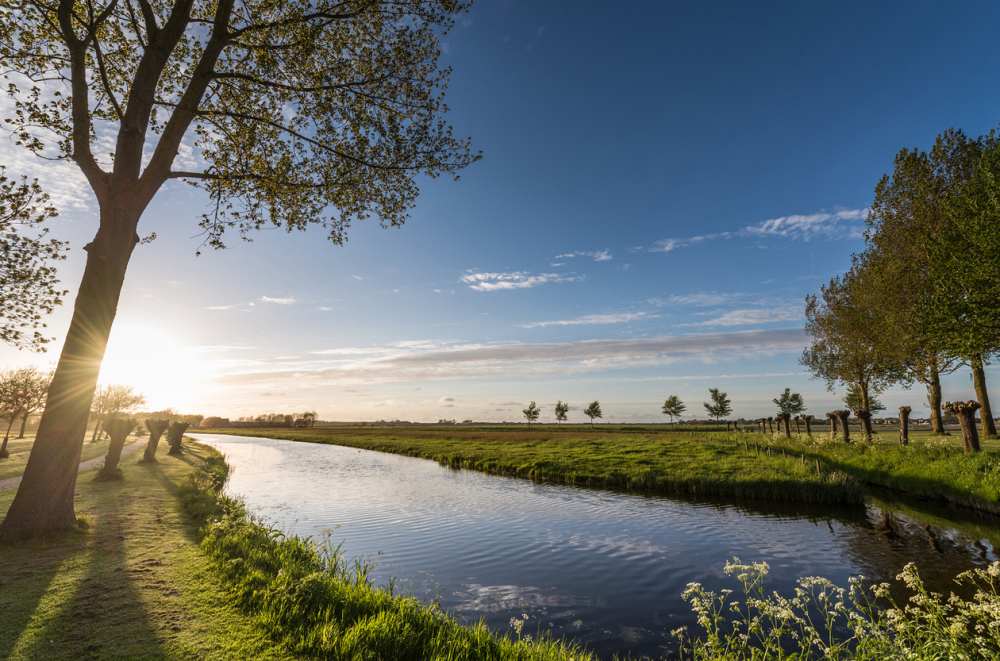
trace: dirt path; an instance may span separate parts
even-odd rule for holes
[[[79,470],[81,472],[102,466],[105,458],[104,456],[99,456],[80,463]],[[20,483],[22,478],[19,476],[0,480],[0,492],[16,489]],[[122,451],[121,460],[132,454],[145,445],[142,441],[134,441],[124,447]]]

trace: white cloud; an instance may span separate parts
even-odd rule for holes
[[[296,303],[296,299],[293,297],[272,297],[264,295],[259,298],[260,302],[265,303],[281,305],[291,305]]]
[[[596,262],[610,261],[614,258],[608,249],[602,249],[604,250],[586,251],[572,251],[554,256],[556,260],[565,259],[571,259],[577,257],[587,257]]]
[[[803,317],[803,307],[784,306],[776,308],[761,308],[739,309],[728,311],[715,318],[695,323],[683,324],[690,327],[724,327],[745,326],[779,322],[800,321]]]
[[[705,242],[720,241],[738,238],[751,238],[776,237],[807,241],[818,238],[850,238],[859,239],[863,237],[863,228],[862,224],[868,213],[868,209],[849,209],[833,212],[820,212],[812,214],[798,214],[772,218],[753,225],[746,226],[738,230],[698,235],[685,238],[670,238],[657,241],[647,249],[651,252],[670,253],[680,248],[693,246]]]
[[[364,280],[363,276],[357,275],[358,274],[353,274],[350,276],[354,279],[358,281],[360,281]]]
[[[800,352],[808,340],[801,329],[780,329],[665,336],[645,338],[590,340],[568,342],[467,344],[431,342],[375,347],[330,349],[314,353],[315,358],[292,364],[275,365],[273,369],[230,373],[222,379],[226,383],[247,385],[294,381],[301,385],[418,381],[432,379],[488,378],[496,380],[512,376],[573,374],[639,367],[658,367],[685,361],[717,362],[721,360],[730,361],[743,357]]]
[[[225,305],[214,305],[205,307],[206,310],[217,311],[223,311],[230,310],[238,308],[241,304],[227,304]]]
[[[531,288],[546,284],[573,282],[581,280],[580,276],[571,274],[541,273],[535,274],[521,271],[513,272],[469,272],[460,279],[473,290],[482,292]]]
[[[328,312],[333,310],[333,308],[329,306],[320,306],[316,309],[319,311]]]
[[[658,316],[644,312],[631,312],[628,313],[592,314],[569,319],[540,321],[521,324],[521,328],[536,328],[587,325],[609,325],[620,324],[657,317]]]
[[[676,295],[672,295],[665,297],[655,297],[647,300],[652,305],[663,307],[669,305],[706,307],[710,307],[724,305],[730,303],[735,300],[742,298],[742,295],[737,293],[729,293],[713,292],[693,292],[685,294]]]

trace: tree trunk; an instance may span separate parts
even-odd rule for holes
[[[159,441],[169,424],[169,420],[161,419],[154,420],[146,419],[145,424],[149,432],[149,436],[143,457],[142,462],[147,463],[156,461],[155,456]]]
[[[98,479],[120,479],[121,475],[118,468],[125,440],[135,427],[135,420],[117,417],[110,420],[106,426],[110,440],[104,466],[98,474]]]
[[[843,441],[848,444],[851,443],[850,435],[849,422],[850,410],[837,410],[835,413],[843,430]]]
[[[183,436],[190,424],[177,421],[170,424],[167,434],[167,440],[169,447],[168,454],[176,456],[182,454],[183,450],[182,446]]]
[[[783,418],[785,434],[786,439],[791,437],[790,426],[790,420],[791,416],[788,414],[783,414]]]
[[[30,412],[25,412],[22,419],[17,438],[19,439],[23,439],[25,435],[28,419],[30,415]]]
[[[863,432],[864,432],[866,442],[870,443],[873,442],[873,434],[870,410],[864,409],[856,411],[856,416],[860,419]]]
[[[829,412],[827,415],[829,422],[830,441],[836,441],[837,434],[838,428],[838,420],[836,412]]]
[[[993,419],[986,382],[982,355],[975,355],[970,362],[977,401],[980,406],[979,412],[981,421],[982,431],[983,438],[993,438],[997,436],[996,426]]]
[[[115,316],[126,269],[137,239],[135,231],[138,212],[128,213],[119,208],[109,209],[102,203],[100,228],[93,242],[86,247],[88,255],[71,322],[48,392],[46,404],[19,488],[0,529],[0,539],[15,540],[75,527],[74,495],[81,450],[99,371]]]
[[[11,415],[7,429],[1,444],[0,445],[0,458],[6,458],[10,455],[7,449],[10,431],[13,425],[15,419],[15,415]]]
[[[930,409],[930,418],[931,432],[935,434],[942,435],[946,433],[943,420],[942,409],[942,395],[939,371],[936,362],[931,365],[929,379],[927,384],[928,398],[928,402]]]
[[[899,409],[899,437],[901,445],[908,445],[909,441],[909,416],[912,408],[908,406],[901,406]]]
[[[773,435],[774,433],[773,418],[769,417],[767,420],[768,424],[768,429],[770,434]]]
[[[809,438],[812,438],[811,427],[812,419],[812,415],[808,415],[803,418],[805,425],[806,433]]]
[[[955,414],[958,418],[962,432],[965,449],[966,454],[980,451],[981,447],[979,441],[975,418],[976,410],[980,408],[980,404],[973,400],[963,402],[950,402],[945,404],[945,409],[951,413]]]

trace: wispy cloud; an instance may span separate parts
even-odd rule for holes
[[[729,231],[699,235],[683,238],[669,238],[655,242],[648,250],[652,252],[668,253],[678,249],[703,243],[742,238],[776,237],[806,241],[821,238],[863,238],[863,222],[868,213],[868,209],[849,209],[832,212],[821,212],[810,214],[798,214],[772,218],[753,225],[749,225],[734,231]]]
[[[543,273],[532,273],[520,271],[512,272],[470,272],[461,277],[461,281],[475,291],[483,292],[532,288],[546,284],[574,282],[581,280],[581,276],[573,274]]]
[[[658,315],[642,312],[628,312],[624,313],[594,314],[567,319],[539,321],[522,324],[519,327],[528,329],[535,328],[590,325],[610,325],[621,324],[658,317]]]
[[[717,362],[721,360],[731,361],[743,357],[799,352],[806,343],[806,337],[801,329],[781,329],[665,336],[646,338],[591,340],[567,342],[470,344],[437,342],[414,343],[407,346],[394,345],[330,349],[314,352],[313,358],[292,364],[282,363],[269,370],[256,370],[227,374],[222,381],[237,384],[256,384],[292,380],[317,384],[355,382],[399,382],[438,379],[482,378],[501,379],[514,374],[519,378],[534,374],[573,374],[639,367],[663,366],[685,361]]]
[[[260,297],[259,302],[280,305],[291,305],[297,302],[296,298],[292,297],[273,297],[264,295]]]
[[[685,324],[683,326],[694,327],[730,327],[755,325],[780,322],[800,321],[803,317],[803,307],[784,306],[776,308],[759,308],[737,309],[726,312],[717,317],[703,321]]]
[[[555,260],[566,259],[571,259],[577,257],[586,257],[591,259],[596,262],[603,262],[612,260],[613,257],[609,250],[603,249],[604,250],[586,251],[573,251],[560,254],[555,256]]]
[[[664,307],[669,305],[703,307],[715,307],[729,304],[742,299],[745,295],[738,293],[732,293],[709,291],[685,293],[663,297],[654,297],[647,300],[648,304],[660,307]]]

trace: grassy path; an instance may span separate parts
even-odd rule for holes
[[[293,658],[284,648],[275,644],[258,623],[232,607],[226,585],[198,544],[196,529],[186,520],[176,495],[180,485],[189,479],[206,448],[178,459],[161,452],[158,465],[137,465],[133,459],[122,460],[123,482],[94,482],[88,472],[78,480],[78,514],[88,523],[85,530],[63,538],[15,546],[0,546],[0,614],[0,658],[22,659],[139,658],[227,659],[252,658],[274,659]],[[5,512],[14,493],[0,493],[0,512]]]
[[[19,476],[23,473],[30,449],[34,441],[34,434],[29,434],[23,439],[10,439],[8,449],[10,456],[5,459],[0,459],[0,481]],[[91,444],[89,435],[82,448],[81,462],[103,457],[107,454],[108,442],[106,437]]]
[[[79,471],[83,472],[98,468],[104,465],[106,452],[90,458],[86,457],[93,453],[84,453],[84,460],[80,462]],[[120,460],[123,461],[146,445],[137,439],[134,439],[123,447]],[[21,481],[21,474],[0,479],[0,492],[16,489]]]

